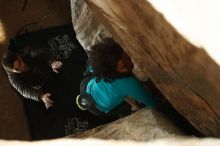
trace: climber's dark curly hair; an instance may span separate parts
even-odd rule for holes
[[[102,41],[102,42],[95,45],[90,49],[92,50],[88,52],[90,62],[94,70],[94,72],[93,72],[97,82],[101,80],[99,79],[104,79],[105,81],[110,82],[114,79],[119,77],[120,76],[118,72],[116,70],[116,66],[118,61],[121,58],[123,50],[120,45],[115,42],[112,38],[107,38]]]

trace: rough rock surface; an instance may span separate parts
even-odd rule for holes
[[[162,114],[158,112],[145,108],[131,115],[121,119],[109,124],[95,128],[96,129],[89,130],[81,134],[77,135],[70,136],[70,137],[79,138],[94,138],[107,139],[128,140],[142,141],[146,141],[158,138],[167,137],[173,137],[179,135],[183,135],[183,133],[171,121]]]
[[[88,6],[85,0],[70,0],[71,2],[71,9],[72,21],[76,35],[77,38],[86,51],[89,50],[92,45],[96,44],[101,41],[105,38],[109,37],[113,37],[112,36],[105,27],[105,26],[100,23],[100,22],[95,16],[91,10]],[[148,76],[142,72],[140,68],[139,69],[135,63],[134,70],[132,71],[134,71],[137,77],[141,80],[147,80]]]
[[[127,0],[126,3],[122,0],[72,0],[71,6],[73,14],[75,11],[75,7],[85,8],[83,9],[78,9],[79,15],[72,14],[73,23],[79,40],[86,48],[91,46],[97,36],[103,36],[97,29],[93,29],[94,26],[104,28],[101,24],[105,26],[112,35],[115,40],[119,42],[132,59],[139,69],[144,78],[150,78],[176,110],[182,115],[197,129],[206,136],[220,136],[220,104],[219,100],[220,90],[220,68],[207,54],[204,50],[196,47],[191,44],[186,40],[164,19],[162,15],[155,10],[146,0],[139,0],[137,1]],[[84,16],[88,16],[88,11],[92,19],[85,18]],[[96,17],[92,16],[93,13]],[[100,29],[104,31],[106,29]]]
[[[71,0],[72,21],[73,23],[74,29],[76,33],[77,38],[83,47],[87,50],[89,50],[91,46],[101,41],[102,40],[107,37],[111,37],[111,35],[102,24],[100,24],[98,20],[94,16],[92,12],[88,7],[88,6],[85,2],[85,0]]]
[[[140,0],[136,1],[132,0],[127,0],[125,3],[124,0],[86,0],[89,6],[97,17],[112,35],[132,58],[145,75],[148,75],[155,85],[159,88],[166,98],[178,112],[184,116],[190,123],[202,133],[207,136],[220,136],[220,75],[220,68],[207,54],[204,50],[196,47],[191,44],[186,40],[165,20],[163,16],[159,13],[145,0]]]

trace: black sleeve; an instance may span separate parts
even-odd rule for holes
[[[25,84],[21,81],[12,75],[8,74],[10,75],[8,75],[10,83],[23,97],[37,101],[40,101],[39,97],[42,93],[43,92],[39,89],[35,89]]]

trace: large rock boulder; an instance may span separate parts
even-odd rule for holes
[[[86,4],[85,0],[71,0],[71,9],[72,21],[76,35],[77,38],[83,47],[87,50],[89,50],[91,46],[99,42],[105,38],[107,37],[111,37],[111,35],[106,29],[93,14],[93,12],[89,9],[87,4]]]
[[[97,38],[105,37],[110,35],[103,35],[107,28],[114,38],[124,49],[129,55],[140,70],[137,74],[142,74],[145,79],[149,77],[150,79],[163,94],[176,110],[183,116],[198,130],[206,136],[220,136],[220,102],[219,98],[220,92],[220,68],[207,54],[204,50],[196,47],[191,44],[185,39],[164,19],[162,15],[155,10],[146,0],[131,1],[117,0],[72,0],[71,2],[73,22],[77,37],[84,47],[88,48],[96,42]],[[106,27],[104,28],[101,24],[102,24]]]
[[[129,140],[142,141],[146,141],[158,138],[167,137],[173,137],[179,135],[183,135],[183,132],[166,117],[161,113],[145,108],[127,117],[118,120],[112,123],[89,130],[81,134],[77,135],[70,136],[70,137],[79,138],[93,138],[108,139]]]
[[[144,75],[148,75],[153,82],[160,90],[166,98],[178,112],[182,115],[196,128],[202,133],[207,136],[216,136],[220,137],[220,75],[220,68],[208,55],[203,49],[198,48],[191,44],[183,37],[165,20],[163,16],[159,13],[145,0],[141,0],[135,1],[129,0],[125,2],[124,0],[88,0],[86,1],[93,12],[102,23],[125,50],[142,71]]]

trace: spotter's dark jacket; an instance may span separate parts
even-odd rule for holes
[[[55,60],[55,57],[50,53],[49,49],[45,48],[34,48],[26,47],[23,51],[18,53],[19,57],[20,55],[24,61],[27,65],[29,70],[23,73],[8,73],[8,77],[11,84],[23,97],[37,101],[40,101],[40,95],[47,93],[44,88],[48,81],[54,74],[51,68],[51,64],[52,60]]]

